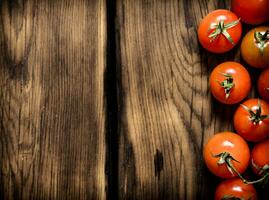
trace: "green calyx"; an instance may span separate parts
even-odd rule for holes
[[[236,174],[242,181],[245,184],[255,184],[259,183],[263,185],[267,185],[269,182],[269,165],[266,165],[261,168],[260,169],[260,175],[262,175],[262,177],[260,179],[252,181],[250,181],[244,178],[237,170],[234,166],[232,162],[233,161],[239,163],[240,163],[239,161],[234,158],[233,157],[229,152],[223,152],[221,153],[216,155],[212,154],[212,156],[219,159],[217,162],[218,165],[226,165],[227,168],[232,175]],[[239,198],[227,195],[222,198],[224,200],[232,199],[230,200],[239,200],[237,199]],[[251,200],[251,197],[247,199],[250,200]],[[245,199],[240,199],[243,200]]]
[[[222,152],[222,153],[215,155],[212,156],[219,159],[217,163],[218,165],[222,165],[225,164],[232,175],[234,175],[234,173],[245,183],[247,183],[247,181],[237,170],[234,166],[233,167],[232,161],[238,162],[239,164],[239,161],[238,161],[229,154],[231,153],[226,152]]]
[[[227,78],[223,81],[222,82],[218,81],[218,82],[220,85],[220,86],[224,88],[225,96],[226,99],[228,99],[230,95],[231,90],[235,85],[233,81],[233,76],[231,74],[227,73],[222,73],[223,76]]]
[[[209,29],[211,30],[215,30],[207,37],[211,38],[211,42],[213,42],[218,36],[222,34],[232,45],[236,45],[235,44],[233,40],[229,33],[228,34],[227,30],[235,26],[239,23],[240,19],[239,19],[237,20],[236,20],[226,24],[224,24],[224,20],[219,21],[219,23],[211,26]]]
[[[248,112],[250,116],[250,120],[255,124],[256,124],[265,119],[268,119],[269,117],[269,115],[262,115],[261,113],[262,111],[260,101],[258,100],[257,110],[255,112],[253,111],[248,107],[242,104],[241,105],[247,112],[248,110]]]
[[[244,199],[230,195],[225,195],[220,199],[223,200],[244,200]]]
[[[232,196],[234,195],[225,195],[220,199],[223,200],[251,200],[252,198],[253,197],[249,197],[248,199]]]
[[[266,32],[257,32],[259,31],[254,32],[254,34],[255,42],[256,42],[261,53],[262,55],[264,51],[264,49],[266,45],[269,41],[269,30],[264,31]]]
[[[259,175],[263,176],[264,175],[268,172],[269,172],[269,165],[267,165],[267,164],[262,167],[261,167],[256,164],[255,163],[252,159],[251,162],[251,163],[254,168],[258,171]]]

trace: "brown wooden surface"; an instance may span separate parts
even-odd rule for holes
[[[202,152],[203,146],[210,136],[221,131],[232,130],[232,117],[235,106],[224,106],[213,100],[209,92],[208,79],[211,70],[219,63],[230,60],[240,60],[240,53],[238,47],[226,54],[220,55],[210,54],[200,47],[197,40],[197,28],[201,19],[209,12],[219,8],[229,8],[229,1],[180,0],[154,1],[134,0],[124,1],[118,0],[117,10],[118,24],[118,35],[120,58],[118,70],[122,73],[119,86],[121,102],[120,130],[119,171],[119,195],[123,198],[135,197],[139,199],[212,199],[216,185],[218,181],[207,171],[202,158]]]
[[[85,0],[44,0],[40,1],[30,0],[16,1],[1,1],[0,16],[1,20],[0,33],[0,81],[1,95],[0,104],[1,114],[0,153],[1,157],[0,164],[1,175],[0,180],[1,199],[104,199],[106,195],[105,188],[105,125],[104,77],[106,48],[106,9],[104,0],[89,1]]]
[[[13,199],[68,199],[72,200],[89,199],[212,199],[216,185],[220,181],[209,173],[204,165],[202,157],[202,148],[207,139],[216,132],[233,129],[231,119],[236,106],[224,107],[211,98],[208,88],[208,78],[211,71],[217,64],[229,60],[240,61],[240,53],[238,47],[228,53],[217,56],[209,53],[200,47],[197,40],[197,26],[202,17],[216,8],[229,8],[229,1],[211,0],[29,0],[0,0],[0,149],[0,200]],[[250,27],[244,26],[244,31]]]

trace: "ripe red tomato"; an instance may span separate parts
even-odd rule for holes
[[[198,37],[201,44],[204,48],[211,52],[216,53],[222,53],[226,52],[230,50],[237,44],[241,37],[242,27],[238,17],[233,13],[228,10],[220,9],[214,11],[210,13],[205,17],[201,20],[198,30]]]
[[[268,136],[269,136],[269,104],[266,102],[262,100],[256,99],[250,99],[246,101],[240,106],[239,106],[234,115],[234,127],[237,133],[243,137],[245,139],[249,141],[256,142],[260,141],[264,139]]]
[[[262,27],[258,27],[254,28],[247,33],[243,39],[241,45],[241,54],[243,58],[247,63],[253,67],[260,68],[269,67],[269,27],[267,26],[260,26]],[[269,12],[269,7],[268,9],[268,14]]]
[[[255,145],[252,151],[251,152],[251,166],[255,174],[256,173],[258,175],[264,175],[265,172],[269,173],[269,140],[265,140]]]
[[[268,82],[269,78],[269,69],[267,69],[263,71],[260,75],[258,81],[258,91],[261,97],[266,100],[269,101],[269,80]]]
[[[231,200],[236,199],[253,200],[257,200],[258,198],[256,190],[253,185],[248,185],[243,183],[241,179],[237,178],[233,178],[233,179],[226,180],[222,182],[217,186],[215,194],[215,200]]]
[[[238,15],[242,20],[245,23],[254,25],[263,23],[269,20],[269,11],[268,13],[269,7],[269,0],[232,0],[232,11]]]
[[[250,153],[248,145],[242,137],[237,134],[230,132],[220,132],[222,133],[215,134],[208,142],[204,147],[203,156],[206,164],[209,170],[215,175],[222,178],[229,178],[236,177],[237,173],[232,169],[232,167],[236,170],[241,174],[245,171],[249,163]],[[227,165],[233,165],[230,167]]]
[[[251,81],[250,76],[248,72],[241,64],[234,62],[225,62],[215,67],[210,76],[210,88],[211,92],[216,99],[221,102],[225,104],[234,104],[239,102],[243,100],[248,94],[251,88]]]

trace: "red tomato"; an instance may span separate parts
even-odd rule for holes
[[[269,67],[269,27],[267,26],[263,26],[259,27],[256,27],[249,31],[244,37],[241,44],[241,53],[242,57],[247,63],[253,67],[258,68],[264,68]]]
[[[266,164],[267,166],[267,172],[269,172],[268,170],[269,168],[269,140],[265,140],[255,145],[251,153],[251,166],[254,172],[258,175],[263,175],[266,171]]]
[[[229,166],[228,168],[227,162],[230,162],[237,171],[241,174],[245,171],[249,163],[250,153],[248,145],[242,137],[237,134],[230,132],[223,132],[214,135],[208,142],[204,147],[203,156],[206,164],[209,170],[215,175],[222,178],[230,178],[238,176]]]
[[[204,48],[211,52],[216,53],[222,53],[226,52],[230,50],[237,44],[240,39],[242,31],[242,27],[238,17],[233,13],[228,10],[220,9],[214,11],[210,13],[205,17],[201,20],[198,30],[198,37],[201,44]]]
[[[263,71],[260,75],[258,81],[258,91],[261,97],[266,100],[269,101],[269,69],[267,69]]]
[[[246,101],[240,106],[239,106],[234,115],[234,127],[237,133],[243,137],[245,139],[249,141],[256,142],[260,141],[264,139],[268,136],[269,136],[269,104],[266,102],[262,100],[256,99],[250,99]]]
[[[254,25],[263,23],[269,20],[269,0],[232,0],[232,11],[238,15],[242,20],[245,23]]]
[[[248,72],[241,64],[234,62],[225,62],[215,67],[210,76],[210,88],[211,92],[216,99],[221,102],[225,104],[234,104],[239,102],[243,100],[248,94],[251,88],[251,81],[250,76]]]
[[[243,183],[241,179],[237,178],[233,178],[233,179],[226,180],[222,182],[217,186],[215,194],[215,200],[231,200],[236,199],[253,200],[257,200],[258,198],[256,190],[253,185],[248,185]]]

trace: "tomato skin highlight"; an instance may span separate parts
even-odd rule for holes
[[[251,152],[251,167],[254,173],[258,175],[263,175],[259,172],[262,172],[261,169],[263,166],[268,165],[269,165],[269,140],[265,140],[255,145]]]
[[[246,98],[250,91],[251,87],[251,79],[249,74],[247,70],[240,64],[236,62],[225,62],[215,67],[212,72],[209,79],[210,89],[212,94],[216,99],[222,103],[227,104],[234,104],[238,103],[244,99],[245,98]],[[230,94],[228,98],[226,98],[225,90],[224,89],[220,84],[219,82],[221,82],[225,80],[225,76],[223,76],[223,73],[228,73],[232,75],[233,79],[234,87],[231,89]]]
[[[237,178],[232,178],[234,179],[229,179],[221,182],[216,188],[214,200],[223,200],[223,198],[228,196],[243,199],[249,200],[247,199],[256,200],[258,199],[258,198],[256,190],[253,185],[249,184],[251,185],[244,184],[241,179]]]
[[[242,26],[240,22],[235,26],[231,28],[227,29],[227,31],[235,43],[233,44],[222,34],[219,35],[216,39],[212,41],[212,39],[208,36],[214,31],[209,28],[213,26],[212,25],[218,24],[221,20],[224,20],[224,24],[228,24],[229,23],[235,21],[239,19],[235,14],[228,10],[220,9],[212,12],[205,16],[200,23],[198,30],[198,38],[202,46],[209,51],[215,53],[223,53],[228,51],[232,49],[239,41],[241,37],[242,31]]]
[[[269,11],[268,13],[269,7],[269,0],[232,0],[231,4],[231,8],[234,13],[236,13],[237,16],[241,18],[242,21],[248,24],[254,25],[261,24],[269,20]]]
[[[264,119],[255,124],[255,123],[250,120],[250,116],[249,112],[245,110],[242,106],[239,106],[234,115],[234,120],[233,118],[234,123],[234,127],[237,133],[242,136],[245,140],[253,142],[258,142],[268,137],[269,133],[269,119]],[[259,102],[260,102],[261,108],[261,115],[269,115],[269,104],[263,100],[255,99],[250,99],[246,101],[243,104],[253,111],[256,111],[258,107]]]
[[[211,172],[215,175],[222,178],[230,178],[238,176],[234,173],[231,173],[228,169],[226,164],[218,165],[219,158],[218,158],[213,155],[217,155],[221,153],[226,152],[230,153],[231,156],[239,162],[233,161],[231,161],[233,165],[240,174],[244,173],[248,166],[250,157],[250,151],[248,145],[242,137],[237,134],[230,132],[223,132],[215,134],[212,138],[211,137],[205,146],[204,147],[203,155],[206,165]]]
[[[267,42],[266,43],[264,47],[263,53],[261,53],[261,49],[260,51],[257,41],[256,43],[255,35],[254,37],[255,32],[266,32],[266,30],[269,30],[269,27],[267,26],[262,26],[260,27],[256,27],[250,30],[244,37],[241,44],[241,55],[244,60],[251,66],[257,68],[264,68],[269,67],[269,41]],[[269,9],[268,7],[268,11],[269,13]]]
[[[269,101],[269,69],[267,69],[263,71],[260,75],[258,81],[258,90],[259,94],[264,100]]]

